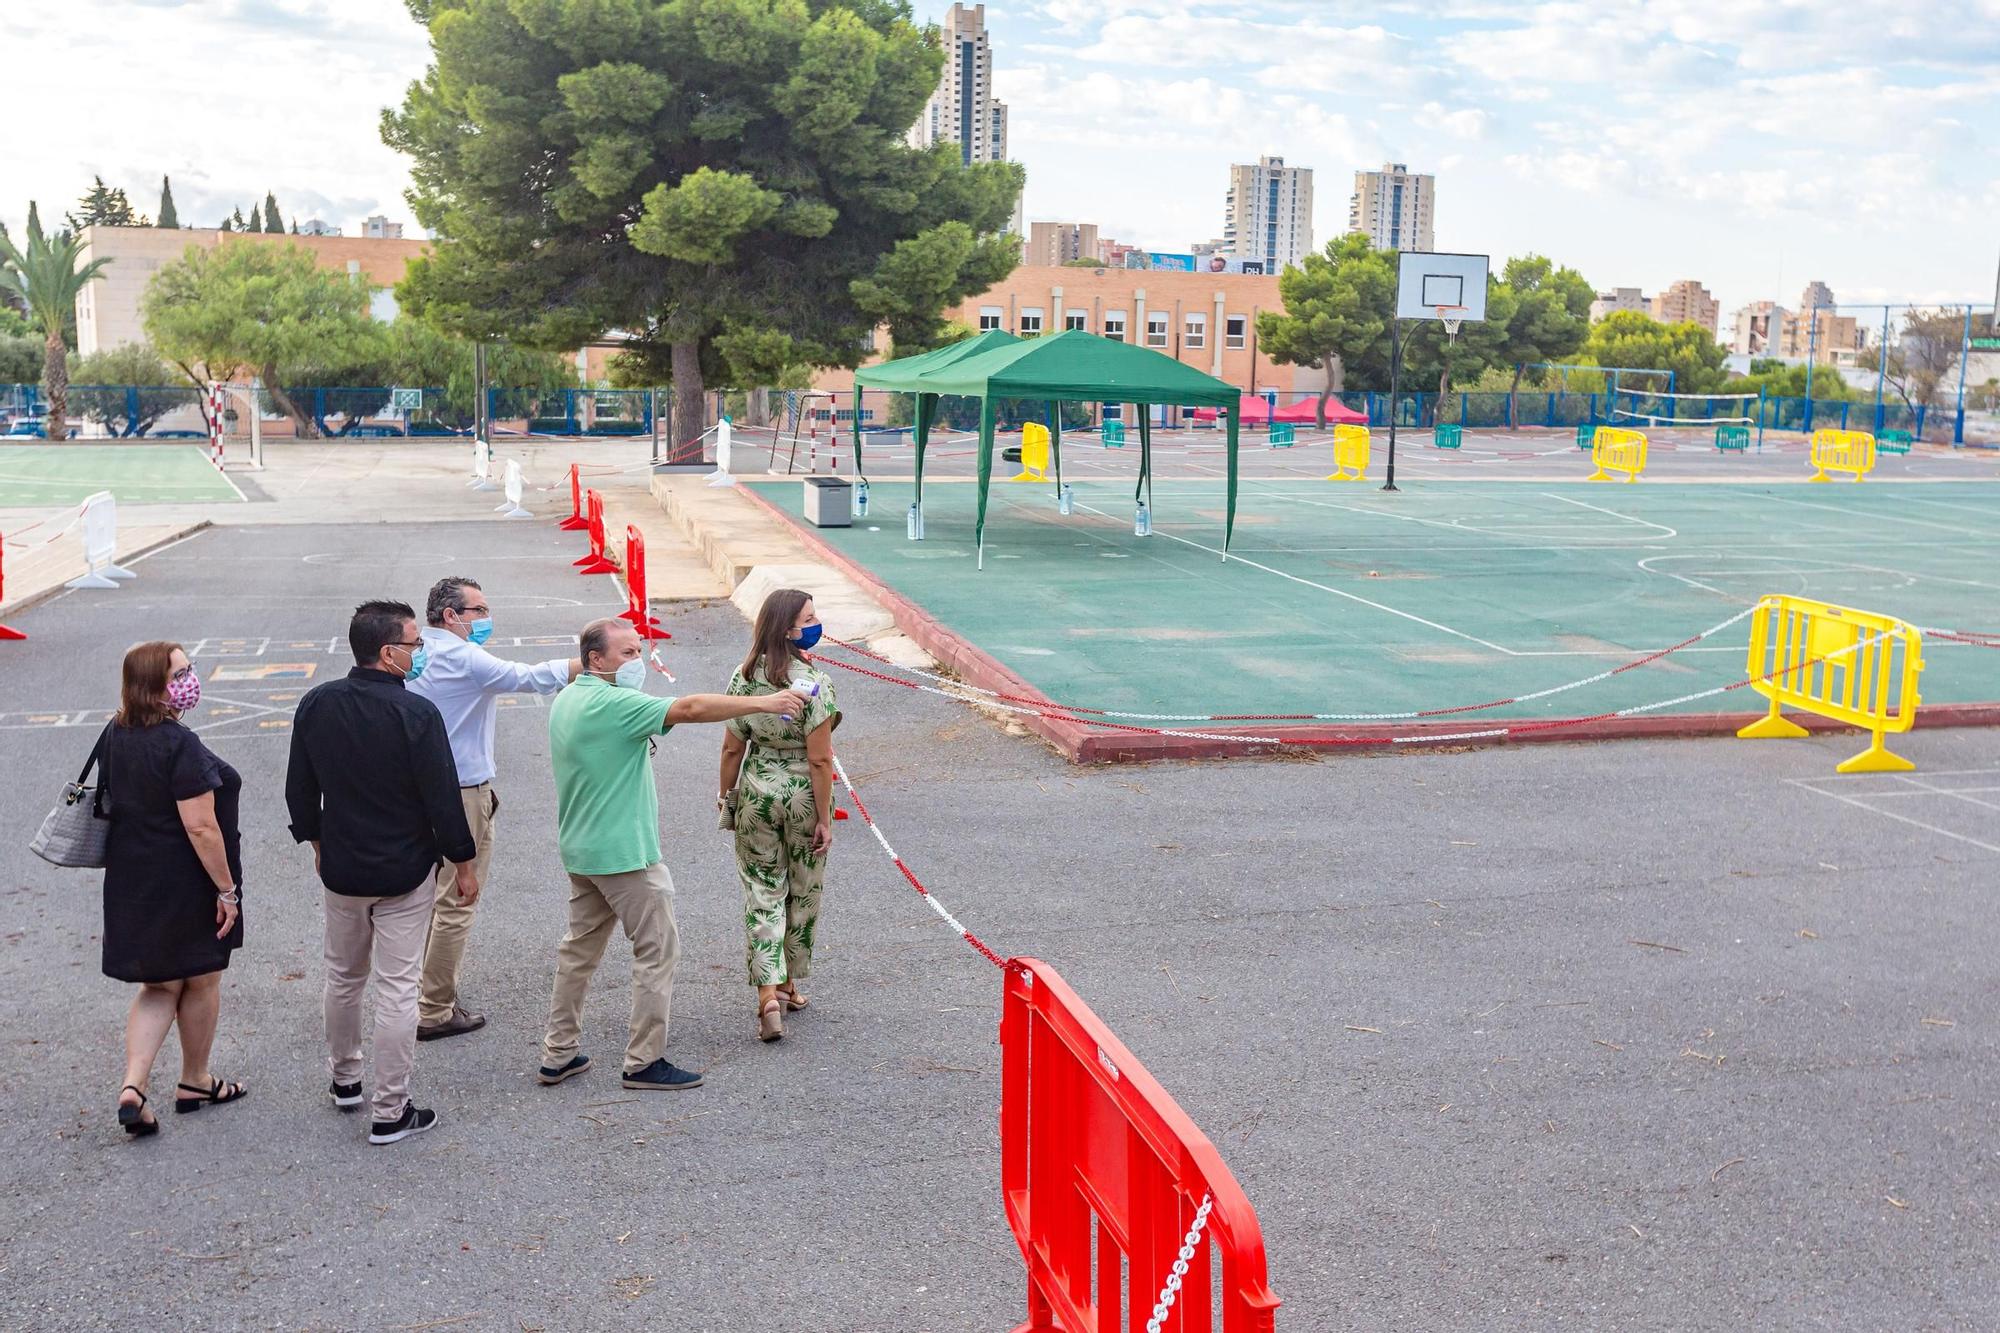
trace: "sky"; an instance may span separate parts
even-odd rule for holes
[[[1228,164],[1272,154],[1315,170],[1315,242],[1344,229],[1353,171],[1394,160],[1437,176],[1437,248],[1505,256],[1537,251],[1578,269],[1597,287],[1639,286],[1649,294],[1682,277],[1704,281],[1728,313],[1754,298],[1793,304],[1808,279],[1824,279],[1842,302],[1992,300],[2000,257],[2000,0],[1599,0],[1504,3],[1499,0],[997,0],[987,5],[999,95],[1009,103],[1013,156],[1027,167],[1026,217],[1095,222],[1106,236],[1176,253],[1220,233]],[[61,108],[60,129],[13,135],[0,159],[0,217],[17,231],[31,197],[54,223],[97,174],[155,213],[161,174],[171,175],[181,221],[209,225],[275,191],[283,217],[318,217],[353,234],[372,212],[409,223],[406,163],[379,141],[378,119],[427,65],[428,41],[399,0],[67,0],[63,5],[9,5],[8,30],[16,105]],[[913,0],[919,20],[940,18],[948,3]]]

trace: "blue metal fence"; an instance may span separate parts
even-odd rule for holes
[[[1624,405],[1628,422],[1641,395],[1536,391],[1506,392],[1402,393],[1393,400],[1398,427],[1425,429],[1448,423],[1478,429],[1565,429],[1614,421],[1613,406]],[[653,428],[656,390],[489,388],[489,417],[496,433],[599,437],[650,435]],[[322,435],[333,438],[469,435],[472,423],[471,398],[436,387],[423,388],[421,408],[394,411],[392,390],[379,387],[303,387],[286,392]],[[1754,428],[1803,432],[1819,427],[1909,431],[1914,439],[1965,443],[1965,414],[1949,403],[1934,411],[1901,403],[1769,397],[1748,411]],[[70,417],[99,425],[115,438],[164,438],[205,434],[198,391],[189,386],[70,386]],[[845,425],[852,403],[788,392],[780,400],[782,428],[789,433],[808,409]],[[46,397],[37,385],[0,385],[0,412],[14,419],[45,414]],[[1365,416],[1372,427],[1388,426],[1392,396],[1377,391],[1343,391],[1331,399]],[[1677,399],[1674,410],[1682,417],[1729,416],[1746,410],[1741,398]],[[1043,404],[1007,403],[1002,414],[1009,429],[1045,414]],[[1309,393],[1271,395],[1281,407],[1317,396]],[[1160,424],[1183,424],[1184,412],[1161,410]],[[1074,429],[1085,417],[1065,409],[1065,425]],[[265,396],[266,420],[279,419],[269,394]],[[1106,404],[1103,417],[1116,420],[1118,405]],[[864,421],[873,422],[878,412],[864,407]],[[229,411],[239,411],[241,399],[231,398]],[[232,433],[246,429],[231,416]]]
[[[404,411],[393,409],[393,390],[386,386],[289,387],[284,393],[322,435],[332,438],[469,435],[472,424],[471,396],[437,387],[422,388],[422,407]],[[488,388],[489,414],[497,432],[597,437],[650,435],[653,427],[654,391],[569,388],[542,390]],[[116,438],[167,438],[206,435],[200,391],[191,386],[72,385],[69,389],[68,415],[74,421],[95,423]],[[39,385],[0,385],[0,410],[15,419],[45,416],[48,400]],[[273,396],[267,392],[262,396],[266,421],[280,419]],[[230,397],[231,431],[248,429],[234,420],[242,399]]]

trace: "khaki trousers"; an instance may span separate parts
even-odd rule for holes
[[[435,896],[429,936],[423,960],[420,1022],[427,1025],[443,1023],[451,1017],[458,1001],[459,969],[478,902],[463,904],[458,901],[456,865],[443,861],[435,879]],[[459,789],[464,812],[476,844],[474,867],[484,896],[492,850],[494,819],[500,804],[490,782]]]
[[[674,884],[663,861],[638,870],[609,875],[570,875],[569,925],[561,944],[543,1055],[543,1066],[557,1069],[577,1055],[584,997],[616,923],[622,926],[633,950],[633,995],[624,1070],[629,1073],[646,1067],[662,1057],[668,1028],[674,969],[680,951],[673,905]]]
[[[398,1120],[406,1103],[415,1054],[419,981],[432,897],[430,885],[424,884],[397,896],[361,897],[325,892],[325,1027],[332,1081],[344,1084],[361,1081],[363,1065],[361,1037],[363,992],[373,966],[376,994],[373,1040],[374,1084],[370,1108],[376,1121]]]

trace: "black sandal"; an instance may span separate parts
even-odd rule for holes
[[[125,1133],[135,1138],[158,1133],[159,1128],[158,1118],[142,1119],[148,1099],[144,1091],[133,1085],[128,1084],[120,1090],[121,1096],[118,1104],[117,1118]],[[122,1092],[129,1089],[138,1094],[140,1102],[130,1105],[123,1103]]]
[[[210,1088],[205,1090],[182,1082],[176,1086],[180,1090],[198,1094],[190,1097],[176,1096],[174,1108],[176,1115],[198,1111],[205,1104],[221,1104],[233,1101],[247,1094],[247,1088],[239,1083],[229,1082],[216,1078]],[[225,1088],[229,1089],[226,1095],[222,1095]]]

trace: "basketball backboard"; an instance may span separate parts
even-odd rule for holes
[[[1489,256],[1479,255],[1402,251],[1399,255],[1399,272],[1396,315],[1401,319],[1436,321],[1448,317],[1454,320],[1482,321],[1485,315]],[[1445,316],[1439,307],[1461,307]]]

